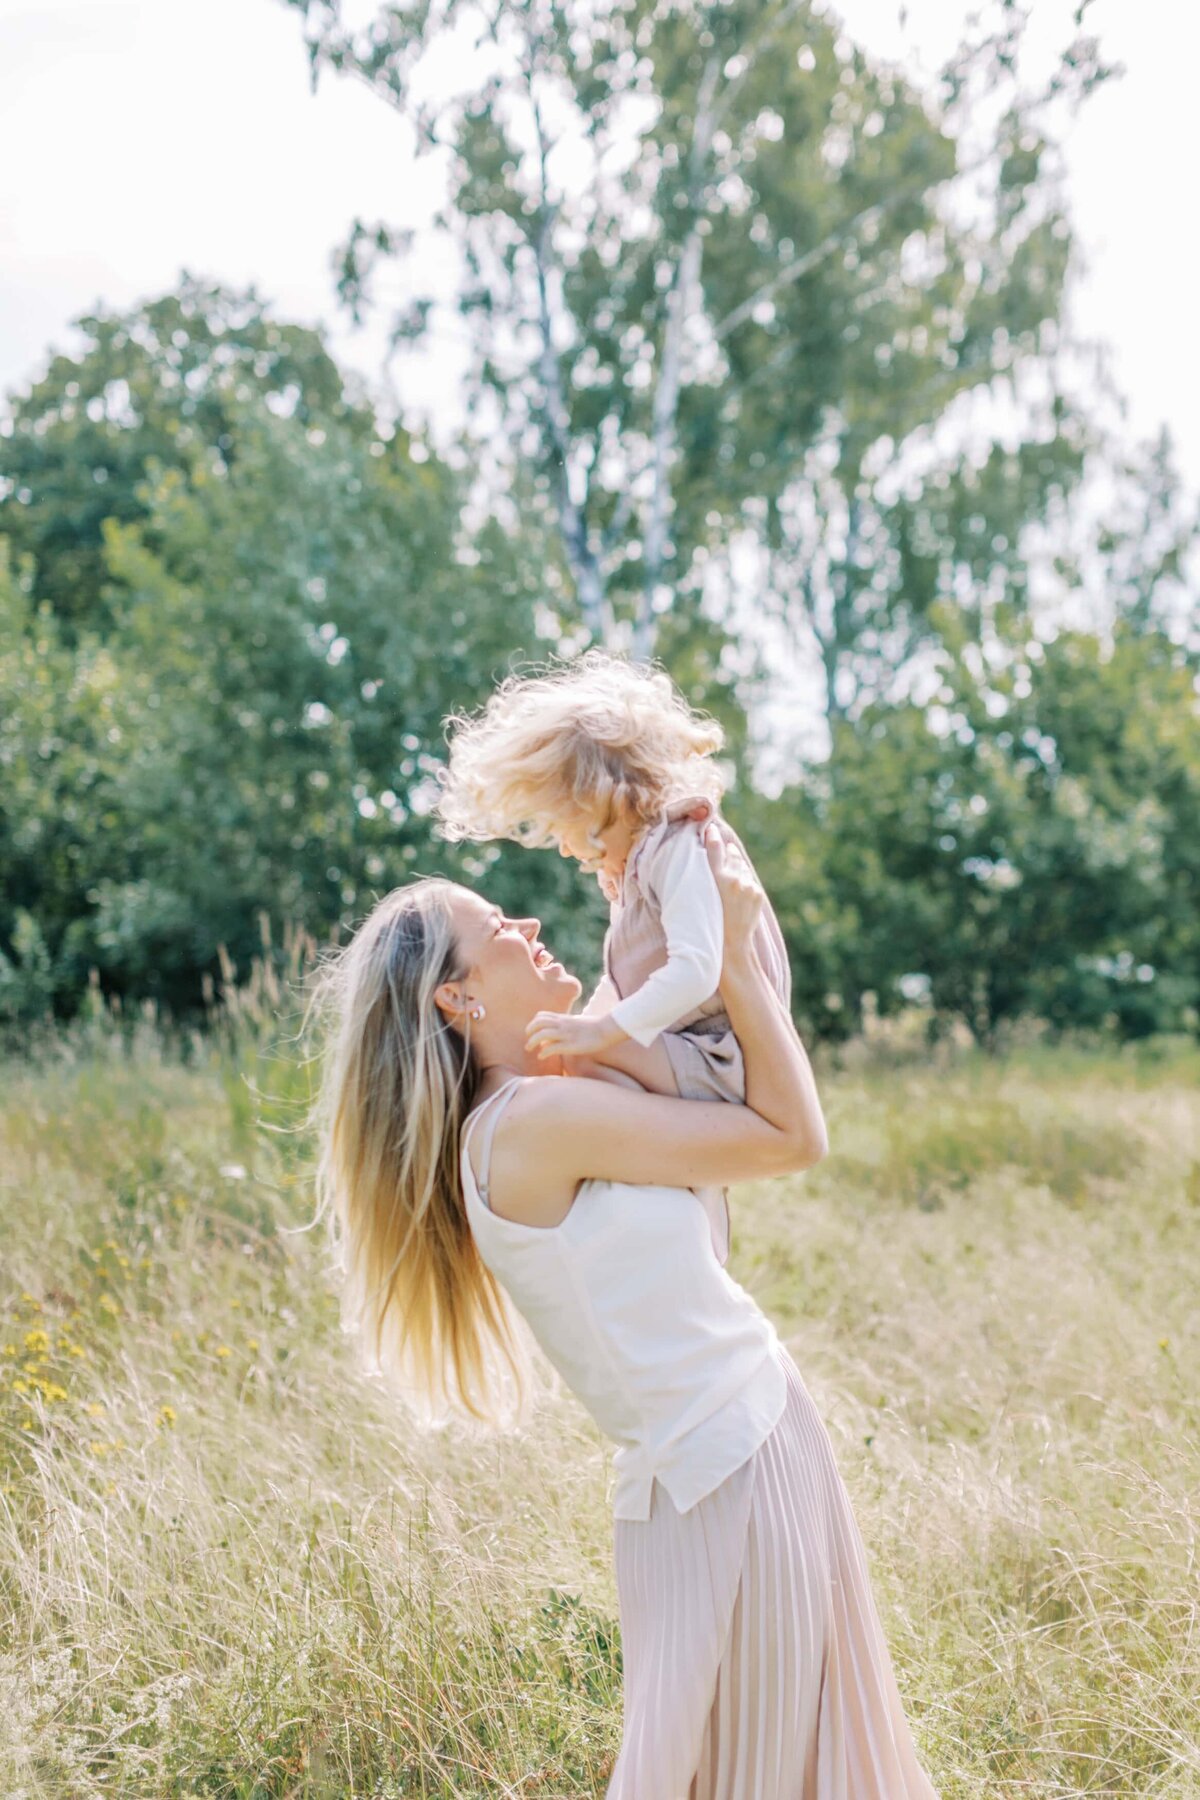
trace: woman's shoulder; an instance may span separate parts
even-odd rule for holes
[[[596,1076],[580,1072],[560,1076],[540,1075],[517,1078],[503,1110],[503,1127],[508,1152],[519,1154],[526,1149],[535,1154],[582,1123],[612,1116],[620,1105],[615,1089],[633,1089],[640,1094],[645,1090],[629,1077],[598,1069]]]
[[[486,1156],[490,1211],[511,1224],[545,1233],[561,1224],[582,1187],[596,1185],[580,1176],[565,1148],[584,1135],[589,1122],[588,1105],[591,1091],[606,1084],[580,1078],[535,1075],[513,1079],[496,1121],[490,1148],[482,1153],[474,1146],[469,1153],[477,1186],[479,1175],[477,1157]]]
[[[513,1076],[474,1106],[464,1125],[465,1130],[476,1115],[485,1109],[497,1112],[492,1142],[502,1137],[506,1147],[520,1148],[524,1140],[532,1140],[569,1115],[569,1107],[564,1107],[561,1092],[564,1080],[547,1075]]]
[[[459,1137],[460,1159],[482,1197],[492,1186],[492,1168],[498,1143],[508,1145],[513,1139],[512,1125],[515,1119],[518,1127],[517,1136],[528,1104],[522,1091],[544,1085],[538,1077],[512,1076],[477,1098],[463,1119]]]

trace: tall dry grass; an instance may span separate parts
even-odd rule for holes
[[[264,1023],[287,996],[262,975],[204,1034],[166,1044],[153,1017],[93,1017],[3,1072],[0,1125],[0,1793],[15,1800],[46,1796],[568,1796],[601,1794],[620,1738],[620,1671],[604,1443],[573,1401],[547,1383],[535,1428],[519,1439],[421,1435],[358,1369],[340,1330],[321,1232],[294,1232],[311,1214],[302,1141],[292,1133],[309,1079],[295,1049]],[[951,1047],[926,1057],[881,1035],[822,1077],[834,1153],[805,1179],[736,1193],[733,1269],[778,1322],[828,1422],[866,1538],[902,1688],[926,1762],[944,1797],[1200,1796],[1196,1229],[1200,1213],[1200,1057],[1193,1045],[1146,1045],[1140,1053],[1030,1045],[997,1063]]]

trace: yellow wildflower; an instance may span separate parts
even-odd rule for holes
[[[106,1410],[105,1404],[97,1401],[88,1404],[86,1410],[89,1415],[95,1417],[99,1417],[103,1416]]]
[[[221,1358],[226,1358],[232,1354],[231,1348],[223,1344],[216,1347],[215,1354]]]
[[[177,1416],[176,1411],[170,1404],[165,1404],[160,1407],[158,1417],[158,1422],[171,1426],[175,1424]]]
[[[101,1295],[98,1303],[99,1308],[113,1315],[119,1314],[120,1310],[119,1303],[109,1294],[106,1293]]]
[[[247,1346],[251,1353],[255,1353],[260,1349],[259,1340],[252,1337],[247,1340]]]

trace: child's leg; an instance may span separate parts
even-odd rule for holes
[[[651,1046],[645,1047],[630,1038],[619,1045],[598,1055],[568,1060],[565,1065],[567,1072],[581,1075],[613,1070],[634,1080],[647,1091],[673,1097],[678,1097],[679,1089],[670,1058],[664,1046],[664,1038],[661,1034]]]

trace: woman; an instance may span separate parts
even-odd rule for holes
[[[807,1169],[826,1152],[825,1128],[808,1058],[750,943],[764,896],[736,849],[711,831],[705,841],[725,913],[723,997],[746,1060],[746,1105],[645,1094],[621,1081],[563,1076],[526,1032],[536,1012],[566,1013],[581,987],[539,944],[537,920],[509,920],[468,889],[422,881],[386,897],[330,969],[326,993],[335,1017],[321,1100],[320,1191],[338,1220],[351,1304],[380,1364],[399,1371],[432,1408],[492,1416],[501,1383],[525,1389],[514,1304],[561,1375],[616,1443],[615,1554],[625,1673],[624,1736],[608,1800],[932,1800],[933,1790],[916,1757],[870,1590],[862,1545],[823,1425],[771,1323],[715,1259],[704,1211],[691,1188]]]

